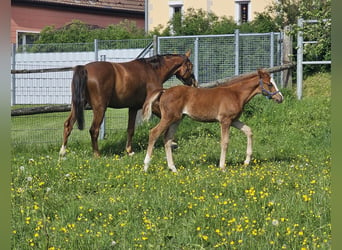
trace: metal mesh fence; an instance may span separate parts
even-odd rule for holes
[[[195,74],[200,84],[248,72],[253,71],[259,68],[266,68],[281,64],[282,52],[280,44],[281,40],[281,33],[276,33],[239,34],[237,31],[235,34],[219,35],[209,35],[178,37],[158,37],[158,54],[173,53],[183,53],[190,48],[192,52],[191,59],[195,66]],[[274,76],[276,80],[280,81],[280,73],[276,73]]]
[[[170,37],[157,37],[158,54],[183,54],[191,48],[192,53],[190,58],[194,65],[195,74],[200,84],[252,71],[262,67],[266,68],[281,64],[281,33],[252,34],[236,34],[221,35]],[[116,62],[123,62],[133,60],[151,43],[153,39],[138,39],[134,40],[96,41],[94,43],[84,44],[56,44],[28,46],[20,51],[13,50],[12,61],[12,69],[36,69],[62,67],[70,67],[81,64],[85,64],[92,61],[101,60]],[[72,77],[72,71],[62,72],[39,73],[29,74],[12,74],[12,107],[16,108],[29,105],[33,106],[50,104],[70,104],[71,100],[70,84]],[[63,124],[68,115],[68,112],[59,113],[43,114],[27,116],[12,117],[12,138],[13,144],[33,143],[58,143],[62,142]],[[126,109],[116,110],[108,109],[106,113],[105,134],[109,137],[114,131],[126,129],[128,113]],[[70,137],[70,141],[82,139],[90,140],[88,130],[80,132],[76,128]],[[173,76],[163,87],[168,87],[181,83]],[[92,118],[92,111],[86,111],[86,128],[90,126]],[[146,57],[153,56],[152,49],[147,51]],[[276,81],[280,81],[280,73],[275,73]]]

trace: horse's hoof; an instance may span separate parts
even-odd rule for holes
[[[132,156],[136,153],[134,152],[128,152],[129,157],[130,156]]]
[[[59,156],[60,158],[65,156],[66,152],[66,147],[63,145],[62,145],[59,152]]]

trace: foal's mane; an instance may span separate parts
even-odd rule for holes
[[[239,83],[244,80],[258,76],[258,72],[256,71],[254,71],[254,72],[242,74],[242,75],[235,76],[221,79],[219,79],[215,81],[203,84],[201,84],[201,87],[209,88],[216,87],[222,87],[229,86],[236,83]]]
[[[176,56],[180,57],[184,57],[184,55],[178,54],[166,54],[162,55],[157,55],[147,58],[141,58],[137,59],[138,61],[142,63],[152,65],[150,66],[154,69],[157,69],[161,67],[165,64],[165,62],[164,58],[167,57],[172,57]]]
[[[238,83],[244,80],[258,76],[258,72],[254,72],[246,74],[235,76],[234,76],[223,81],[220,86],[228,86],[233,84]]]

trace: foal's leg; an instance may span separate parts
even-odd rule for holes
[[[172,124],[166,131],[164,137],[164,145],[167,159],[168,165],[172,172],[177,172],[177,170],[174,163],[172,155],[172,145],[174,137],[174,135],[180,122],[179,121],[177,122]]]
[[[232,123],[232,126],[240,130],[245,133],[245,134],[247,138],[247,143],[246,158],[243,164],[247,166],[250,162],[252,153],[252,136],[253,136],[251,128],[246,125],[240,121],[238,120],[237,120]]]
[[[154,145],[156,141],[159,137],[168,127],[170,123],[169,123],[162,119],[155,127],[150,130],[147,151],[144,161],[144,171],[146,172],[149,166],[149,162],[150,163]]]
[[[69,116],[65,122],[64,123],[63,143],[61,147],[59,152],[59,156],[62,157],[66,154],[66,147],[68,140],[68,138],[73,128],[73,126],[76,121],[76,119],[73,108],[71,108],[71,111]]]
[[[133,150],[132,149],[132,139],[134,135],[135,128],[135,124],[137,113],[138,110],[133,108],[129,108],[129,114],[127,132],[127,138],[126,147],[126,151],[130,156],[134,154]]]
[[[104,117],[105,109],[106,108],[98,107],[93,107],[93,119],[92,124],[89,131],[91,136],[92,145],[93,151],[95,157],[99,157],[100,155],[98,147],[98,137],[101,123],[102,123]]]
[[[229,141],[229,131],[230,123],[225,122],[221,122],[221,150],[220,161],[219,166],[222,171],[225,171],[225,162],[227,149]]]

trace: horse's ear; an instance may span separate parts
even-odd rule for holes
[[[190,49],[184,54],[189,58],[191,54],[191,49]]]
[[[261,78],[266,74],[266,71],[264,69],[261,68],[257,69],[257,71],[260,79]]]

